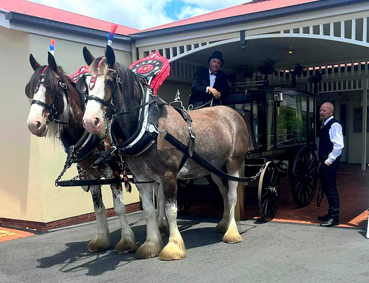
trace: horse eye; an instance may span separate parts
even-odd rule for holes
[[[114,83],[113,82],[112,80],[107,80],[107,82],[106,82],[108,86],[110,86]]]

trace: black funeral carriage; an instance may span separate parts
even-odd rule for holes
[[[230,94],[222,103],[235,109],[243,116],[250,131],[250,138],[251,148],[245,158],[245,177],[250,177],[249,185],[256,184],[257,188],[259,212],[265,220],[270,220],[275,216],[280,198],[280,177],[285,177],[289,182],[294,200],[299,207],[303,207],[309,204],[313,197],[317,186],[317,171],[318,165],[315,140],[316,95],[306,91],[288,88],[272,88],[270,89],[248,90],[244,92]],[[188,181],[179,181],[178,192],[178,205],[180,213],[189,210],[192,197],[191,188],[194,184],[194,180]]]

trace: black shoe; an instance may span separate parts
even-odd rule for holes
[[[339,225],[339,220],[331,218],[329,219],[325,222],[321,223],[320,226],[325,227],[330,227],[334,226]]]
[[[327,221],[332,217],[328,214],[327,214],[323,216],[318,216],[318,220],[323,221]]]

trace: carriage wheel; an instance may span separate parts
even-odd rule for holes
[[[273,219],[276,213],[279,202],[280,194],[280,178],[278,172],[277,166],[271,161],[270,161],[265,164],[265,167],[262,172],[259,180],[258,193],[258,200],[259,210],[262,217],[267,221],[269,221]]]
[[[295,158],[292,169],[291,174],[291,185],[293,197],[295,202],[299,207],[303,207],[308,205],[312,199],[314,195],[317,186],[317,182],[318,172],[317,174],[318,162],[317,157],[315,152],[312,148],[308,146],[303,146],[298,152]]]
[[[192,205],[193,199],[193,192],[194,180],[177,180],[177,210],[179,215],[188,213],[188,212]]]

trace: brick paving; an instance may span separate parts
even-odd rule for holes
[[[32,236],[34,235],[34,233],[13,229],[8,228],[0,227],[0,242],[3,242],[16,239],[21,238]]]
[[[354,165],[342,164],[337,176],[337,184],[340,200],[340,227],[363,228],[367,228],[369,195],[368,190],[368,181],[369,175],[363,175],[359,165]],[[309,205],[302,208],[298,208],[293,199],[291,190],[288,180],[282,178],[281,183],[281,196],[279,206],[274,221],[294,223],[319,224],[317,217],[327,213],[328,207],[326,198],[323,199],[320,207],[317,207],[317,191]],[[222,198],[219,192],[209,187],[204,186],[194,193],[194,203],[190,211],[191,214],[221,216],[223,211]],[[257,195],[257,187],[246,188],[245,211],[242,218],[249,219],[261,220],[258,208]]]

